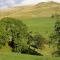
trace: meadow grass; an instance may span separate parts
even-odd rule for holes
[[[0,60],[60,60],[60,57],[54,57],[42,56],[37,56],[33,55],[35,56],[31,55],[28,55],[16,53],[0,53]]]
[[[29,30],[33,32],[37,32],[41,33],[44,37],[48,37],[53,31],[56,19],[48,17],[42,18],[43,17],[39,18],[34,18],[26,19],[22,19],[23,22],[28,26]]]

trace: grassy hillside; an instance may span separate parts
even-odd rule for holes
[[[36,5],[34,11],[32,13],[36,15],[38,17],[43,17],[41,16],[45,17],[49,17],[53,14],[60,14],[60,4],[55,2],[49,2],[47,3],[40,3]]]
[[[18,7],[10,8],[2,10],[0,8],[0,17],[8,16],[16,18],[27,18],[40,17],[49,17],[53,14],[57,14],[55,13],[60,14],[60,3],[52,2],[43,2],[45,3],[40,3],[36,5],[30,6],[26,6]]]
[[[54,25],[56,20],[53,18],[46,17],[44,18],[36,18],[26,19],[22,19],[22,20],[28,27],[30,31],[36,32],[40,32],[44,37],[48,37],[50,34],[50,32],[51,34],[54,28]]]

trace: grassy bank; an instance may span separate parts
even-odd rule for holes
[[[28,26],[30,31],[36,32],[40,32],[44,37],[48,37],[53,30],[54,29],[54,25],[56,20],[53,18],[46,17],[44,18],[36,18],[26,19],[22,19],[23,22]]]
[[[15,53],[0,53],[0,60],[60,60],[60,57],[48,57],[44,56],[43,58],[43,56],[39,56],[27,55]]]

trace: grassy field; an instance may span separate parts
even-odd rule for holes
[[[44,56],[43,58],[43,56],[39,56],[27,55],[15,53],[0,53],[0,60],[60,60],[60,57],[48,57]]]
[[[35,32],[39,32],[45,37],[47,37],[52,33],[54,26],[56,20],[53,18],[46,17],[44,18],[37,18],[25,19],[22,20],[28,27],[30,31]]]

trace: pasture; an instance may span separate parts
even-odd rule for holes
[[[44,56],[39,56],[27,55],[15,53],[0,53],[0,60],[60,60],[60,57],[50,57],[46,56],[42,57]]]
[[[29,30],[35,33],[36,32],[38,32],[42,35],[47,38],[53,31],[56,19],[54,18],[46,17],[42,18],[43,17],[39,18],[35,18],[25,19],[20,19],[28,26]]]

